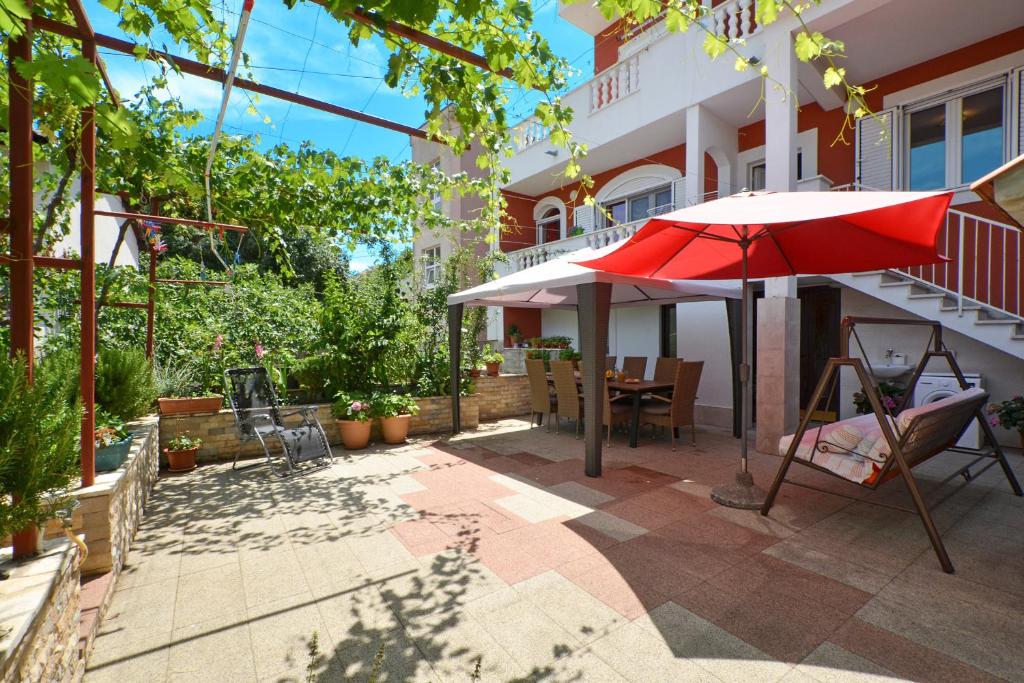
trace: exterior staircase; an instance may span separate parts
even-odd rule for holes
[[[829,275],[832,280],[900,308],[919,317],[940,322],[945,327],[1024,360],[1024,318],[995,307],[959,296],[956,292],[908,275],[901,271],[886,270],[851,274]]]

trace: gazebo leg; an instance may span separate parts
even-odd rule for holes
[[[452,428],[452,433],[457,435],[461,430],[460,407],[460,374],[461,344],[463,313],[463,304],[448,305],[449,343],[450,365],[450,377]]]
[[[601,430],[604,372],[604,358],[607,348],[608,328],[610,312],[611,283],[589,283],[577,285],[577,295],[581,352],[583,364],[582,378],[584,403],[585,469],[586,476],[601,477],[602,434]]]

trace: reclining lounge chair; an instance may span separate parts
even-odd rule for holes
[[[296,467],[306,462],[316,461],[325,466],[334,460],[325,431],[317,419],[315,406],[298,406],[283,412],[265,367],[232,368],[225,372],[225,382],[239,440],[232,468],[236,468],[242,444],[255,440],[259,441],[265,455],[265,464],[271,463],[271,454],[266,439],[273,437],[280,443],[286,466],[286,475],[294,472]],[[290,427],[285,425],[284,418],[295,415],[301,416],[301,423]]]

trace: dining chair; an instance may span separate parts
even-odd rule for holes
[[[641,357],[633,356],[625,356],[623,362],[622,371],[630,378],[634,378],[643,379],[645,375],[647,360],[646,356]]]
[[[675,439],[679,428],[689,426],[691,433],[691,445],[695,446],[695,430],[694,409],[697,391],[703,368],[704,361],[689,362],[681,361],[677,365],[674,383],[673,394],[671,398],[654,395],[641,403],[640,423],[668,427],[673,451],[675,451]]]
[[[621,423],[629,424],[632,414],[632,408],[626,400],[628,397],[622,394],[612,397],[608,388],[607,379],[604,383],[603,400],[603,424],[607,431],[607,445],[611,447],[611,434],[613,425]]]
[[[531,428],[536,424],[543,424],[545,414],[548,418],[547,423],[548,432],[550,430],[551,416],[557,411],[557,399],[552,395],[544,367],[544,361],[540,359],[528,359],[525,361],[530,389],[532,418],[531,423]]]
[[[653,380],[657,382],[674,382],[677,364],[684,359],[676,357],[657,357],[655,366]]]
[[[556,421],[556,433],[558,432],[560,420],[564,417],[574,419],[576,423],[576,437],[579,437],[583,411],[582,399],[577,386],[573,365],[571,361],[553,361],[550,364],[555,390],[557,405],[554,412]]]

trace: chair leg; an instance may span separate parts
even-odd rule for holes
[[[677,427],[669,427],[669,431],[671,443],[671,449],[674,453],[676,450],[675,441],[677,434]]]
[[[690,426],[691,436],[691,446],[695,447],[696,446],[695,437],[695,423],[694,425],[692,421]]]

